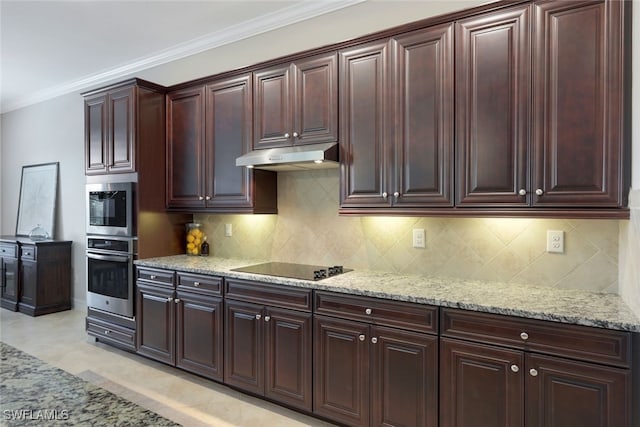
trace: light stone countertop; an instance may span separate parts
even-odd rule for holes
[[[262,260],[230,259],[211,257],[198,257],[183,255],[136,260],[134,264],[141,266],[259,281],[263,282],[381,298],[506,315],[627,331],[640,332],[640,319],[631,310],[619,295],[576,290],[557,289],[548,287],[521,285],[450,278],[436,278],[424,276],[365,270],[356,270],[318,281],[312,281],[236,272],[230,269],[266,262]]]

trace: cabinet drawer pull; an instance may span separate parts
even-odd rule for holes
[[[151,275],[149,276],[151,280],[154,280],[158,277],[155,275]]]
[[[366,308],[368,309],[365,309],[365,314],[370,315],[372,314],[372,310],[370,308]]]
[[[519,368],[518,365],[513,364],[510,368],[511,368],[512,372],[516,373],[519,372]]]
[[[105,330],[104,333],[105,335],[109,335],[110,333],[110,331],[109,330]]]
[[[168,297],[167,300],[167,302],[172,302],[173,300],[173,298],[172,297]]]
[[[528,340],[529,337],[527,333],[525,332],[521,332],[520,334],[520,338],[525,341]]]
[[[372,337],[371,340],[372,343],[375,344],[379,341],[378,340],[376,337]]]
[[[535,377],[538,376],[538,371],[536,369],[532,368],[531,368],[529,372],[531,376]]]
[[[206,196],[205,199],[206,200],[208,201],[211,200],[211,196]]]
[[[298,132],[293,132],[293,137],[297,138],[299,136]]]
[[[260,320],[262,316],[260,314],[256,314],[255,317],[256,320]]]
[[[358,337],[360,341],[364,341],[366,338],[364,334],[360,334],[362,335],[358,335],[360,336]]]
[[[265,322],[269,322],[270,320],[270,316],[268,315],[264,317]]]
[[[177,304],[180,302],[180,299],[177,298],[173,301]]]
[[[193,283],[194,286],[197,287],[201,284],[200,283],[196,281],[196,282]]]
[[[285,133],[284,136],[284,138],[288,138],[286,139],[290,138],[290,134],[289,133]]]

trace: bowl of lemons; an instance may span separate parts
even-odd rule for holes
[[[200,255],[200,250],[204,235],[201,228],[201,224],[197,223],[187,223],[186,226],[186,255]]]

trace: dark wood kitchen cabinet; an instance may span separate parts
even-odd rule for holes
[[[176,210],[246,213],[277,213],[277,180],[274,172],[244,168],[235,166],[235,159],[251,149],[252,127],[252,85],[250,73],[172,92],[167,95],[167,157],[168,161],[166,202],[169,209]]]
[[[161,120],[164,115],[164,88],[155,84],[138,79],[133,79],[106,88],[84,93],[85,125],[85,175],[96,175],[137,172],[139,167],[139,159],[160,148],[158,139],[163,137],[163,125]]]
[[[18,310],[32,316],[36,316],[71,309],[71,241],[58,241],[48,240],[33,242],[21,242],[19,246],[20,256],[20,261],[19,265],[20,275],[18,280],[20,284]]]
[[[253,74],[255,91],[253,100],[254,112],[254,138],[253,145],[255,149],[314,143],[333,142],[337,141],[338,129],[338,97],[337,56],[335,52],[322,54],[257,70]]]
[[[388,425],[432,426],[438,423],[438,361],[437,308],[418,305],[315,291],[314,339],[314,413],[342,424],[355,426]]]
[[[401,209],[406,213],[415,208],[453,206],[453,53],[453,24],[444,24],[393,37],[390,41],[382,40],[340,51],[341,151],[342,178],[341,183],[341,210],[344,214],[351,208],[394,208],[397,214]]]
[[[440,427],[454,426],[458,427],[482,425],[501,426],[538,426],[623,427],[632,425],[630,400],[631,386],[631,335],[626,332],[532,320],[443,308],[441,315],[440,390]]]
[[[0,299],[1,307],[13,311],[18,311],[19,285],[19,254],[19,247],[15,240],[10,241],[0,241]]]
[[[150,269],[137,269],[137,325],[138,353],[157,360],[214,380],[222,381],[222,346],[223,342],[222,319],[222,278],[178,272]]]
[[[312,333],[311,290],[290,288],[285,286],[227,278],[225,282],[225,383],[238,388],[305,411],[312,411]]]
[[[459,20],[456,24],[456,101],[457,187],[456,206],[464,208],[535,208],[532,213],[549,207],[557,210],[583,208],[583,214],[589,214],[589,209],[603,208],[615,217],[615,209],[626,206],[628,188],[628,115],[623,108],[628,107],[629,42],[628,1],[594,1],[574,2],[540,1]]]

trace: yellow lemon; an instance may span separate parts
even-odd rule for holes
[[[195,238],[195,241],[194,239],[193,243],[196,247],[200,245],[201,241],[200,238]]]
[[[193,242],[195,238],[193,235],[189,234],[186,238],[187,242]]]
[[[194,243],[188,243],[187,245],[187,249],[190,250],[194,249],[195,247]]]

